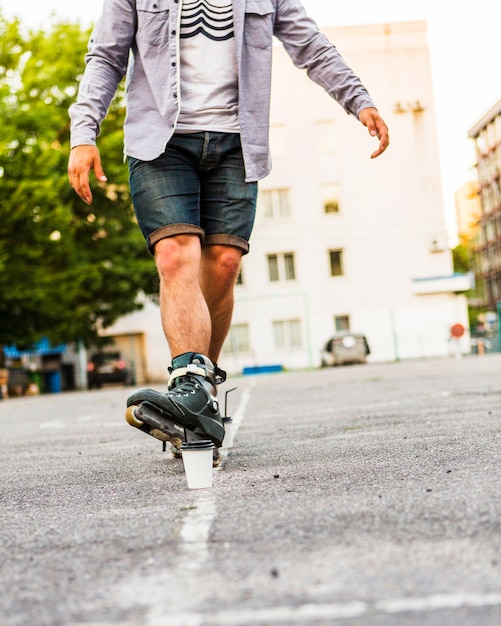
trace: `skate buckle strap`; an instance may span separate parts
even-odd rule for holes
[[[218,385],[223,383],[226,381],[227,373],[227,372],[221,369],[215,363],[215,376],[216,384]]]
[[[206,378],[206,370],[194,363],[191,363],[184,367],[177,368],[171,372],[170,381],[173,381],[175,378],[188,375],[200,375]]]

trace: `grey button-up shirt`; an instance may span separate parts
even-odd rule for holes
[[[143,160],[152,160],[162,154],[175,129],[180,107],[179,35],[182,0],[105,0],[102,15],[95,27],[90,40],[85,69],[76,103],[70,108],[71,126],[71,145],[95,145],[101,124],[121,79],[127,74],[127,112],[124,126],[125,154]],[[263,179],[270,172],[270,157],[268,144],[272,57],[272,39],[274,35],[281,41],[296,66],[307,71],[309,77],[325,89],[347,112],[357,116],[363,108],[375,106],[360,80],[347,65],[335,47],[319,30],[317,26],[306,14],[300,0],[233,0],[235,36],[239,82],[239,120],[247,182]]]

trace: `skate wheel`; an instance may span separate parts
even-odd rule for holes
[[[213,467],[217,467],[219,466],[221,462],[221,458],[219,452],[220,451],[216,448],[214,448],[213,455],[213,460],[212,465]]]
[[[170,435],[158,429],[152,428],[149,430],[149,434],[159,440],[165,442],[170,441],[171,439]]]
[[[174,447],[178,449],[182,446],[184,440],[179,437],[173,436],[171,439],[171,443],[173,446]]]
[[[180,459],[182,458],[182,454],[181,450],[177,447],[173,445],[172,444],[171,449],[172,455],[174,459]]]
[[[132,406],[127,407],[126,411],[125,416],[126,421],[132,426],[138,428],[144,427],[144,423],[136,417],[135,412],[135,411],[137,407],[134,405],[130,405]]]

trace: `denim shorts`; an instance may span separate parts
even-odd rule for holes
[[[249,249],[249,240],[255,217],[257,193],[257,182],[246,183],[244,165],[239,133],[198,132],[187,134],[175,134],[169,142],[164,153],[152,161],[143,161],[128,156],[130,186],[132,199],[137,219],[149,250],[153,253],[155,244],[163,238],[186,234],[199,236],[203,245],[229,245],[239,248],[245,255]]]

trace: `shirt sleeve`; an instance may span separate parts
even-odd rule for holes
[[[130,49],[133,43],[136,29],[136,21],[135,0],[105,0],[102,15],[94,27],[88,46],[88,50],[85,60],[85,70],[79,86],[77,100],[69,109],[71,124],[71,147],[79,145],[95,145],[102,121],[105,117],[120,82],[126,73],[129,60]]]
[[[321,33],[316,23],[308,16],[299,0],[277,0],[277,11],[276,15],[274,33],[281,42],[295,65],[301,69],[305,69],[309,77],[319,85],[349,113],[357,116],[362,109],[375,106],[366,88],[345,61],[333,43],[329,41],[325,35]]]

